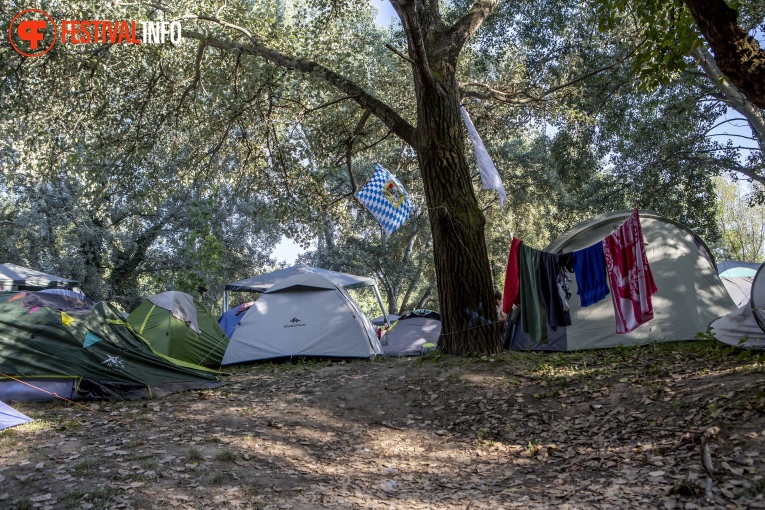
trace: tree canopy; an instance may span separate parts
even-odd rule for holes
[[[316,247],[304,260],[326,267],[376,276],[392,313],[428,303],[442,310],[445,349],[451,353],[495,352],[500,348],[492,292],[501,282],[511,234],[539,248],[569,227],[594,214],[620,208],[645,207],[686,223],[712,242],[719,240],[714,176],[736,172],[765,183],[763,108],[730,82],[699,36],[689,11],[681,4],[655,6],[662,14],[654,25],[633,17],[617,2],[392,0],[401,22],[385,29],[374,24],[374,10],[366,0],[323,2],[316,0],[107,4],[83,0],[40,5],[56,19],[181,20],[184,38],[179,45],[57,45],[42,58],[24,58],[7,45],[0,48],[0,157],[3,242],[0,251],[7,259],[75,276],[93,297],[116,300],[129,309],[143,295],[170,287],[202,294],[215,306],[224,282],[252,275],[275,263],[268,256],[282,235]],[[416,212],[400,230],[388,237],[352,196],[371,174],[376,161],[393,171],[413,197]],[[483,191],[459,113],[460,104],[467,108],[499,169],[508,193],[508,204],[500,210],[494,191]],[[735,144],[709,136],[729,107],[747,120],[759,149],[743,160]],[[744,8],[739,21],[747,29],[762,25],[762,9]],[[0,6],[3,31],[20,5]]]

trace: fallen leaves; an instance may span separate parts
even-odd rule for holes
[[[130,416],[136,426],[130,430],[77,413],[78,429],[57,429],[42,437],[18,428],[20,441],[13,446],[0,435],[0,502],[26,496],[32,505],[80,508],[140,506],[242,508],[405,508],[419,509],[653,507],[665,509],[731,505],[753,507],[764,502],[765,402],[758,393],[764,379],[761,365],[743,360],[713,360],[679,351],[666,353],[644,350],[617,360],[607,352],[579,354],[515,354],[493,361],[447,359],[438,363],[404,360],[307,366],[253,367],[236,373],[228,386],[211,391],[173,395],[160,400],[103,405],[104,412]],[[705,503],[699,436],[716,425],[718,440],[708,445],[716,469],[714,503]],[[51,420],[71,424],[75,413],[32,403],[22,409],[49,414]],[[51,494],[51,500],[30,501]]]

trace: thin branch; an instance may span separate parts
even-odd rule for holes
[[[204,41],[199,44],[195,61],[195,73],[194,77],[192,81],[184,90],[176,108],[176,112],[180,110],[186,97],[191,91],[195,89],[199,82],[201,78],[201,64],[203,57],[207,45]]]
[[[361,135],[364,127],[372,113],[371,110],[367,109],[362,116],[357,125],[353,133],[347,142],[346,147],[346,155],[345,153],[347,167],[352,190],[354,194],[357,189],[352,170],[352,157],[353,151],[352,151],[354,143],[357,137]]]
[[[499,4],[499,0],[478,0],[453,26],[448,29],[447,33],[452,45],[451,51],[454,56],[458,55],[464,45],[472,35],[483,23]]]
[[[351,191],[335,199],[325,206],[324,209],[325,210],[337,202],[355,194],[357,190],[357,186],[355,180],[352,169],[352,164],[353,146],[356,138],[360,136],[366,124],[372,113],[371,110],[367,109],[362,116],[353,132],[346,142],[345,158],[351,187]]]
[[[415,2],[410,2],[399,0],[389,0],[392,6],[399,16],[406,34],[410,53],[414,62],[414,68],[415,72],[426,86],[433,86],[434,80],[430,67],[429,60],[425,46],[425,38],[417,14],[417,10]]]
[[[545,101],[547,96],[557,91],[571,86],[575,84],[605,71],[613,68],[629,59],[645,42],[644,40],[634,48],[625,56],[608,65],[583,74],[563,84],[556,85],[536,96],[532,95],[528,88],[521,93],[528,97],[520,99],[516,97],[522,92],[514,93],[506,92],[494,89],[487,84],[476,82],[469,82],[464,84],[460,84],[460,92],[461,98],[468,97],[473,97],[488,100],[493,100],[507,104],[514,105],[522,105],[534,102],[540,102]],[[466,90],[462,87],[473,86],[481,87],[487,90],[487,93]]]
[[[415,61],[405,55],[391,45],[389,44],[385,44],[385,47],[398,56],[404,60],[408,62],[414,66],[416,66],[416,65]]]
[[[248,45],[225,41],[197,32],[189,30],[183,30],[183,37],[204,41],[209,46],[236,53],[247,54],[259,56],[276,65],[285,69],[299,71],[321,79],[350,96],[361,106],[369,110],[400,138],[410,145],[414,145],[414,127],[392,108],[360,87],[359,85],[336,72],[318,63],[308,60],[292,57],[257,43],[251,38],[252,43]],[[227,23],[220,23],[224,26],[234,26]]]

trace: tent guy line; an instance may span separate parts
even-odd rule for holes
[[[117,418],[110,416],[110,415],[87,406],[61,396],[53,392],[50,392],[27,382],[16,378],[0,371],[0,376],[10,379],[44,393],[51,395],[56,398],[60,399],[90,411],[122,424],[129,428],[131,428],[130,424]]]

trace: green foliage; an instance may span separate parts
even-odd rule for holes
[[[600,29],[610,31],[621,29],[627,29],[638,37],[639,45],[635,48],[632,65],[643,87],[652,88],[666,84],[677,78],[680,72],[688,67],[688,57],[692,49],[702,42],[692,16],[681,0],[662,1],[656,0],[643,0],[637,4],[621,0],[601,0],[596,3]]]
[[[720,241],[714,247],[716,254],[720,260],[727,259],[748,262],[761,262],[765,257],[765,205],[753,203],[747,198],[756,192],[757,187],[741,181],[731,181],[722,177],[716,177],[715,182],[717,194],[717,221],[720,226],[722,234]],[[752,190],[748,195],[746,189]]]

